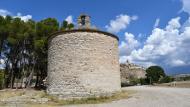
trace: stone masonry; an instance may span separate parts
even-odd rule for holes
[[[63,98],[77,98],[95,96],[101,96],[110,95],[116,92],[121,90],[120,82],[121,84],[120,77],[120,71],[118,51],[118,38],[110,33],[105,32],[96,30],[84,29],[79,29],[77,30],[72,30],[68,31],[60,32],[49,39],[48,60],[48,75],[47,79],[48,83],[47,89],[47,93],[51,95],[57,95]]]

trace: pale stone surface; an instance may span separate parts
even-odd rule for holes
[[[76,98],[94,96],[105,95],[109,95],[115,92],[120,91],[121,88],[120,83],[121,83],[120,78],[120,72],[118,50],[118,40],[112,36],[108,35],[98,32],[83,32],[77,31],[75,32],[69,32],[57,35],[49,41],[48,58],[48,75],[47,82],[48,80],[47,93],[54,95],[58,95],[62,98]]]

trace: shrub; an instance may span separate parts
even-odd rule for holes
[[[168,83],[174,81],[174,78],[173,78],[169,76],[164,76],[166,77],[162,77],[159,81],[159,83]]]
[[[4,74],[4,72],[2,71],[0,71],[0,89],[4,88],[3,87]]]
[[[135,85],[140,84],[140,80],[136,78],[132,78],[134,79],[130,79],[130,83],[128,84],[132,85]]]
[[[140,84],[143,85],[148,85],[149,84],[149,80],[146,78],[140,78]]]
[[[158,82],[161,77],[165,77],[166,76],[163,69],[159,66],[150,66],[150,67],[146,69],[146,76],[148,80],[149,78],[149,83],[153,84],[154,83],[158,83]]]
[[[187,76],[182,78],[183,81],[186,81],[190,80],[190,76]]]
[[[129,82],[125,82],[121,83],[121,87],[133,86],[139,84],[140,84],[140,79],[135,78],[131,78],[130,77]]]

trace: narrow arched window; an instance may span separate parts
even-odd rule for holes
[[[85,24],[85,16],[81,16],[81,23],[83,27]]]

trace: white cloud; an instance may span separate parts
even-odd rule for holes
[[[132,61],[127,57],[129,56],[120,56],[119,61],[121,63],[125,63],[127,60]]]
[[[136,20],[139,18],[136,16],[130,16],[122,14],[118,16],[117,15],[115,20],[111,20],[109,25],[106,26],[107,31],[113,33],[117,33],[121,30],[126,29],[128,25],[129,25],[132,20]]]
[[[5,61],[2,59],[0,59],[0,64],[5,64]]]
[[[151,35],[150,34],[142,47],[137,49],[135,47],[132,51],[126,50],[124,51],[128,51],[131,53],[125,54],[127,53],[121,55],[120,58],[120,62],[125,62],[127,59],[135,63],[137,63],[145,66],[146,67],[150,66],[151,65],[160,64],[165,66],[169,66],[173,67],[190,65],[190,49],[189,51],[190,43],[190,26],[187,26],[185,27],[183,32],[180,31],[181,27],[181,25],[179,21],[181,19],[178,17],[176,18],[174,18],[169,21],[167,26],[163,29],[159,28],[154,28]],[[122,45],[123,44],[127,44],[128,42],[127,40],[120,44],[121,47]],[[121,48],[124,49],[126,48]]]
[[[21,13],[17,13],[17,15],[14,15],[10,12],[8,10],[0,9],[0,15],[6,17],[4,16],[10,15],[14,17],[15,18],[16,17],[21,18],[21,20],[25,21],[25,22],[29,20],[30,19],[32,19],[32,15],[22,15]]]
[[[172,65],[170,66],[183,66],[187,64],[183,61],[179,59],[175,60],[176,59],[172,60],[170,64]]]
[[[189,13],[190,15],[190,0],[181,0],[183,4],[183,6],[182,10],[185,12]]]
[[[160,19],[158,17],[155,22],[154,27],[155,28],[159,26]]]
[[[65,19],[69,24],[72,23],[73,23],[73,19],[72,15],[68,15],[70,16],[66,16],[68,17]]]
[[[185,21],[185,22],[182,26],[180,30],[183,31],[184,31],[186,27],[190,26],[190,16],[189,19]]]
[[[181,0],[183,8],[182,6],[182,9],[179,11],[182,12],[183,11],[188,13],[190,16],[190,0]],[[183,25],[181,29],[183,32],[185,28],[186,27],[190,26],[190,17]]]
[[[22,15],[21,13],[17,13],[17,15],[13,17],[17,17],[26,22],[31,19],[32,19],[32,16],[31,15],[27,15],[23,16]]]
[[[166,27],[167,30],[171,30],[180,28],[181,26],[180,21],[179,23],[180,17],[176,17],[178,18],[171,19]]]
[[[125,41],[122,41],[119,47],[120,52],[120,56],[125,55],[129,55],[131,52],[132,51],[138,47],[139,47],[140,43],[136,40],[134,35],[130,33],[127,33],[126,31],[125,36]]]
[[[0,9],[0,15],[3,16],[11,15],[11,12],[7,11],[9,10]]]
[[[1,59],[0,60],[0,69],[4,69],[5,67],[5,60]]]

